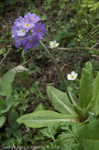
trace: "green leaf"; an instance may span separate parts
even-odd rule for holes
[[[0,114],[2,110],[6,108],[6,104],[4,100],[1,98],[0,99]]]
[[[83,147],[84,149],[85,150],[99,150],[99,121],[94,121],[89,124],[84,126],[80,131],[78,137],[79,141]]]
[[[63,115],[59,113],[53,111],[43,110],[41,111],[39,111],[25,115],[21,117],[16,121],[19,123],[24,123],[26,126],[34,128],[39,128],[47,126],[56,124],[57,123],[62,123],[70,121],[75,121],[77,120],[77,116],[75,115]]]
[[[84,117],[85,120],[88,116],[88,109],[86,108],[87,109],[83,108],[82,110],[82,108],[75,105],[73,106],[78,113],[79,114],[80,114],[80,121],[82,119],[82,121]],[[82,117],[81,119],[81,115]]]
[[[14,100],[12,96],[10,95],[8,95],[5,100],[6,104],[8,107],[9,110],[12,106],[14,102]]]
[[[60,126],[60,125],[61,124],[57,123],[53,126],[48,126],[48,127],[43,129],[40,131],[44,137],[53,138],[51,139],[55,140],[54,135],[55,137],[55,133],[56,135]]]
[[[91,100],[92,96],[92,92],[91,81],[91,77],[90,73],[87,69],[83,69],[83,70],[80,82],[80,89],[79,102],[79,106],[82,108],[86,108]]]
[[[41,102],[36,108],[34,111],[38,111],[45,110],[45,108],[43,104]]]
[[[6,118],[3,116],[1,116],[0,119],[0,129],[2,127],[5,122]]]
[[[85,65],[86,70],[87,69],[90,74],[91,80],[93,80],[93,67],[91,62],[87,62]]]
[[[29,70],[27,71],[29,75],[30,74],[37,72],[39,69],[39,67],[32,63],[30,63],[29,66]]]
[[[68,87],[68,92],[71,98],[73,104],[76,105],[77,105],[78,101],[78,100],[75,94],[73,93],[72,88]]]
[[[12,125],[15,123],[19,116],[15,109],[12,109],[10,112],[8,119],[9,124]]]
[[[13,136],[17,138],[21,138],[22,134],[22,132],[19,128],[18,130],[13,131]]]
[[[93,106],[95,106],[99,105],[99,72],[96,78],[94,83],[93,96],[93,100],[95,105]]]
[[[17,123],[17,119],[19,118],[19,114],[18,113],[15,109],[11,109],[11,110],[8,117],[8,121],[10,126],[12,130],[15,130],[19,128],[20,126],[21,125]]]
[[[99,2],[97,2],[93,4],[90,10],[91,11],[95,10],[93,11],[95,11],[99,9]]]
[[[75,114],[76,114],[76,113],[71,104],[65,92],[63,92],[51,86],[47,86],[47,94],[49,98],[50,101],[56,110],[57,110],[63,114],[73,114],[71,115]]]
[[[5,100],[6,108],[2,109],[1,112],[1,113],[5,113],[5,112],[9,111],[9,110],[12,106],[14,102],[13,97],[10,95],[8,95]]]
[[[99,114],[99,106],[94,106],[96,107],[92,108],[90,112],[95,114],[97,117]]]
[[[83,109],[75,105],[73,106],[78,113],[79,114],[83,117]]]
[[[15,74],[14,73],[12,70],[9,70],[8,72],[4,74],[0,83],[0,95],[5,96],[9,95],[10,93],[11,95],[12,90],[12,86],[11,85],[14,79]]]

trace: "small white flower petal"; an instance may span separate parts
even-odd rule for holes
[[[71,79],[71,74],[67,74],[67,79]]]
[[[59,46],[59,43],[56,43],[56,46]]]
[[[75,77],[73,78],[71,79],[74,80],[77,78]]]
[[[74,75],[75,77],[75,72],[73,71],[72,70],[71,75]]]
[[[53,40],[52,42],[51,40],[49,44],[52,45],[53,44]]]
[[[76,79],[78,75],[76,72],[75,75]]]

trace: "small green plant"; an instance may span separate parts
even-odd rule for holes
[[[6,119],[4,114],[9,111],[12,106],[14,103],[13,97],[11,96],[12,88],[12,83],[14,79],[15,74],[14,73],[11,69],[10,71],[9,71],[5,74],[4,75],[1,80],[0,83],[0,96],[6,96],[5,100],[4,101],[1,97],[0,100],[0,127],[4,125],[2,124],[4,124]]]
[[[99,8],[99,2],[95,2],[95,0],[89,0],[91,1],[87,0],[82,0],[82,7],[87,8],[88,7],[90,11],[97,11]]]
[[[80,89],[78,101],[76,96],[73,92],[72,94],[72,89],[68,88],[68,92],[70,97],[72,101],[72,105],[66,93],[59,90],[51,86],[47,86],[47,94],[51,103],[58,112],[48,110],[44,110],[31,113],[32,114],[27,114],[21,117],[17,120],[19,124],[20,123],[24,123],[26,126],[34,128],[48,127],[51,125],[55,125],[56,123],[60,123],[60,125],[64,125],[63,124],[70,121],[75,122],[81,123],[82,121],[85,125],[87,121],[88,123],[88,118],[90,117],[90,113],[92,113],[96,116],[98,116],[99,114],[99,91],[99,72],[95,80],[93,80],[93,71],[92,64],[89,62],[87,62],[84,69],[83,69],[80,81]]]

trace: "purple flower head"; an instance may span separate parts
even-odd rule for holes
[[[37,15],[35,13],[31,14],[29,11],[24,17],[25,19],[29,19],[29,21],[35,24],[36,23],[41,20],[39,16],[35,16]]]
[[[14,38],[15,37],[17,33],[16,33],[18,29],[16,26],[12,26],[11,28],[12,38]]]
[[[38,36],[41,40],[45,35],[46,31],[47,32],[45,28],[44,24],[40,23],[38,23],[33,27],[35,28],[31,31],[34,32],[37,36],[38,34]]]
[[[19,28],[20,29],[16,31],[17,36],[25,36],[26,34],[26,32],[24,28],[20,26]]]
[[[25,51],[29,51],[27,50],[33,47],[37,47],[39,42],[39,39],[37,35],[29,35],[27,38],[27,43],[25,47]]]
[[[14,37],[15,43],[16,48],[23,47],[25,47],[27,41],[27,37],[21,36],[16,36]]]
[[[17,25],[17,23],[21,23],[21,22],[26,20],[21,16],[20,16],[15,20],[14,25],[18,26]]]
[[[28,19],[26,20],[24,21],[26,22],[22,21],[21,25],[20,23],[16,25],[22,26],[25,30],[27,33],[32,27],[33,29],[34,25],[31,21],[31,24]]]
[[[14,38],[16,48],[24,47],[25,51],[27,51],[27,53],[30,48],[38,46],[39,40],[40,39],[42,39],[45,35],[46,31],[45,26],[41,23],[39,23],[37,22],[41,20],[39,16],[35,16],[37,15],[34,13],[32,13],[28,12],[24,17],[20,16],[15,20],[14,25],[11,29],[12,34],[12,38]]]

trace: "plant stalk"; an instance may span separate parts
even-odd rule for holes
[[[65,91],[71,103],[72,103],[72,101],[67,89],[64,79],[58,66],[54,58],[46,47],[42,42],[41,40],[40,43],[43,47],[49,56],[56,68],[58,73],[59,73],[61,80],[65,89]]]

